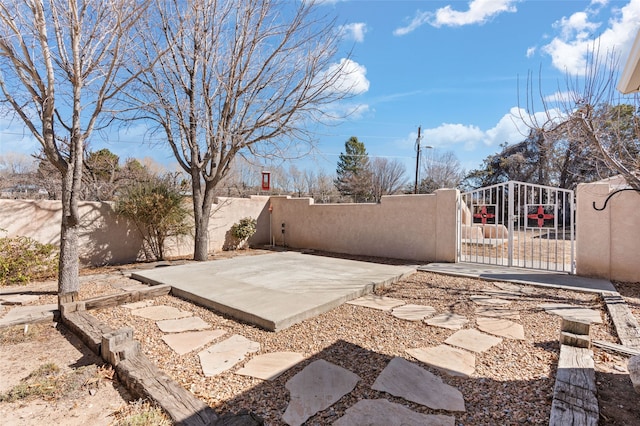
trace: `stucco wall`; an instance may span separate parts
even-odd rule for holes
[[[82,228],[80,235],[80,260],[82,264],[93,265],[118,264],[144,258],[142,242],[133,225],[115,215],[111,203],[81,202],[79,206]],[[61,201],[37,200],[0,200],[0,229],[8,230],[8,236],[27,236],[44,243],[59,244],[61,212]],[[221,251],[228,241],[228,233],[232,225],[242,218],[249,216],[258,219],[258,231],[250,241],[254,243],[268,243],[268,196],[255,196],[250,198],[220,198],[213,208],[209,229],[209,252]],[[193,254],[193,236],[185,236],[167,242],[167,256],[188,256]]]
[[[576,233],[576,266],[578,275],[633,282],[640,282],[640,204],[640,193],[633,191],[626,191],[613,195],[604,211],[598,211],[593,208],[593,202],[598,209],[603,207],[606,199],[617,187],[608,183],[579,184],[576,193],[577,202]]]
[[[379,204],[314,204],[312,199],[305,198],[297,199],[286,197],[272,197],[272,234],[277,245],[285,245],[289,247],[313,249],[341,253],[426,261],[456,262],[456,205],[459,191],[444,188],[434,194],[418,195],[384,196]],[[283,222],[285,233],[281,233]]]

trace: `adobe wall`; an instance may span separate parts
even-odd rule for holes
[[[424,262],[456,262],[456,208],[459,191],[451,189],[441,189],[432,194],[413,195],[383,196],[380,204],[315,204],[311,198],[293,199],[289,197],[272,197],[272,232],[276,245],[341,253],[413,260]],[[283,222],[285,233],[281,233]]]
[[[576,262],[577,274],[582,276],[597,277],[612,280],[634,282],[640,282],[640,193],[633,191],[626,191],[615,194],[608,202],[606,208],[602,211],[598,211],[593,208],[593,203],[598,208],[603,208],[606,198],[617,188],[607,183],[579,184],[576,191],[577,205],[576,230]]]

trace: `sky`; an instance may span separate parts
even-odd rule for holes
[[[498,152],[502,143],[517,143],[524,139],[528,130],[518,117],[526,90],[527,74],[533,73],[535,83],[541,82],[544,96],[553,96],[563,85],[565,72],[578,75],[584,73],[587,52],[597,40],[601,51],[613,49],[625,59],[640,27],[640,0],[458,0],[450,1],[412,0],[323,0],[320,6],[336,16],[344,37],[342,55],[335,60],[348,60],[356,94],[340,107],[354,111],[345,121],[316,129],[317,151],[316,156],[298,161],[298,168],[322,169],[333,174],[346,140],[353,136],[364,142],[370,156],[397,159],[406,165],[407,177],[410,181],[415,167],[417,131],[421,128],[421,145],[425,146],[423,159],[453,151],[466,171],[477,168],[488,155]],[[92,141],[92,149],[108,148],[122,158],[149,156],[171,168],[175,162],[169,150],[161,145],[141,146],[137,143],[145,128],[139,126],[105,140]],[[0,154],[11,152],[31,153],[39,149],[37,144],[27,136],[17,121],[0,116]]]

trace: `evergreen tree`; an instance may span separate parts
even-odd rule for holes
[[[339,192],[344,196],[351,196],[354,202],[365,202],[372,199],[372,191],[371,170],[368,156],[365,146],[363,142],[358,141],[357,137],[353,136],[345,142],[345,152],[340,154],[336,172],[337,176],[334,183]]]

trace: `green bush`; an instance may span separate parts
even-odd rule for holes
[[[255,234],[257,221],[251,217],[247,217],[242,219],[231,227],[231,235],[235,238],[237,242],[236,247],[242,247],[245,242],[252,236]]]
[[[7,285],[27,283],[33,280],[48,278],[53,277],[57,274],[58,264],[58,252],[55,246],[51,244],[43,244],[35,240],[24,236],[8,237],[0,237],[0,285]]]
[[[116,212],[134,223],[145,244],[145,252],[148,258],[152,256],[159,260],[164,259],[165,245],[167,238],[175,236],[187,235],[191,229],[186,221],[188,212],[183,203],[183,197],[178,186],[171,175],[134,184],[123,191],[116,200]]]

